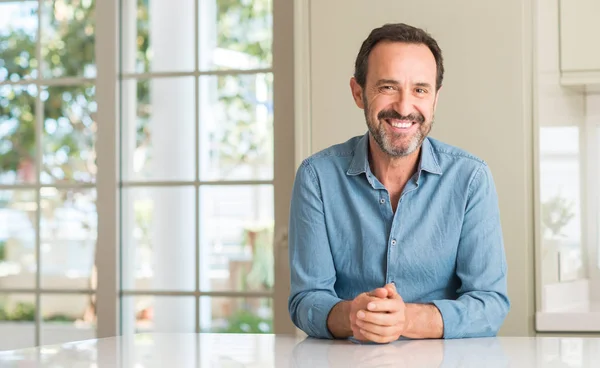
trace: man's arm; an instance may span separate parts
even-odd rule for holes
[[[459,296],[457,300],[438,300],[433,302],[441,314],[444,328],[443,338],[483,337],[495,336],[502,324],[510,308],[510,304],[507,294],[506,263],[496,190],[491,173],[487,165],[482,164],[470,183],[467,203],[458,248],[456,264],[456,273],[461,282],[458,292]]]
[[[409,338],[420,339],[441,338],[443,337],[444,327],[442,317],[436,306],[425,304],[416,304],[408,303],[405,310],[406,318],[406,328],[401,335]]]
[[[347,338],[353,335],[350,316],[351,312],[351,301],[342,301],[334,306],[331,311],[328,317],[327,322],[327,326],[332,335],[336,338]]]
[[[288,303],[290,316],[295,325],[310,336],[320,338],[334,338],[328,328],[327,319],[333,307],[342,301],[335,293],[334,286],[336,279],[336,274],[326,229],[323,208],[320,186],[315,172],[309,161],[305,160],[299,168],[297,172],[292,193],[289,227],[289,257],[291,277],[291,291]],[[335,312],[334,316],[338,316],[339,312]]]

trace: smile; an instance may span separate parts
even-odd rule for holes
[[[414,122],[410,122],[392,119],[385,119],[386,122],[393,127],[397,129],[399,129],[406,130],[410,128],[414,125],[416,125],[416,123]]]

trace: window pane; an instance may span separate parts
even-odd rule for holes
[[[95,295],[41,295],[41,312],[43,320],[41,331],[41,344],[44,345],[91,339],[96,338],[96,300]]]
[[[220,297],[200,297],[200,324],[202,332],[229,333],[273,333],[273,317],[272,298],[242,298]]]
[[[195,64],[195,51],[194,0],[178,0],[175,7],[171,1],[159,0],[122,0],[123,18],[122,37],[123,45],[122,63],[124,73],[169,72],[193,71]]]
[[[272,92],[273,81],[272,74],[258,74],[254,75],[200,77],[200,129],[201,133],[200,150],[200,171],[202,180],[269,180],[273,178],[273,97]]]
[[[200,44],[199,48],[200,68],[204,70],[211,69],[242,69],[267,68],[272,65],[272,0],[243,1],[239,0],[216,0],[216,5],[211,1],[200,1],[199,14],[199,23],[200,29],[199,38]]]
[[[540,127],[540,182],[541,218],[543,235],[542,244],[542,281],[544,285],[558,282],[584,278],[584,270],[581,237],[580,171],[579,144],[579,127]]]
[[[122,299],[123,335],[127,335],[135,333],[157,332],[160,333],[191,333],[195,332],[196,310],[195,297],[185,296],[124,296]]]
[[[94,100],[95,86],[89,86],[47,87],[41,93],[41,97],[44,102],[44,134],[42,138],[43,152],[43,164],[41,176],[41,182],[46,183],[73,182],[95,182],[96,173],[97,171],[95,146],[97,126],[94,116],[97,110],[97,106]]]
[[[243,291],[252,290],[264,291],[272,289],[274,280],[273,249],[273,187],[269,185],[245,186],[206,186],[200,188],[200,290],[205,291]]]
[[[33,288],[35,284],[36,262],[35,254],[36,202],[35,191],[2,190],[0,194],[0,288]]]
[[[0,350],[8,350],[25,348],[35,346],[35,295],[31,294],[16,294],[0,293],[0,336],[4,337],[0,339]]]
[[[42,15],[42,42],[43,74],[44,78],[75,77],[96,78],[95,53],[95,21],[94,0],[45,0]]]
[[[124,290],[194,290],[196,277],[195,266],[195,233],[195,189],[191,187],[174,187],[172,188],[144,188],[128,189],[123,191],[123,204],[122,222],[123,230],[122,265],[123,269],[122,284]]]
[[[195,106],[194,77],[159,79],[136,81],[124,81],[123,86],[123,124],[124,180],[159,180],[166,181],[195,179]]]
[[[0,184],[32,183],[36,181],[36,152],[35,129],[36,125],[35,116],[35,101],[37,94],[37,87],[33,85],[18,85],[10,86],[0,86]]]
[[[41,269],[42,273],[41,282],[43,288],[80,289],[96,288],[96,276],[94,271],[97,230],[96,189],[81,189],[59,190],[52,188],[41,188]]]
[[[37,17],[38,1],[15,1],[13,2],[0,2],[0,83],[8,80],[15,82],[24,79],[31,79],[37,77],[38,71],[38,63],[36,59]]]

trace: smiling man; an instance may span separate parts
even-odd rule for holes
[[[441,51],[436,41],[423,30],[404,24],[387,24],[372,31],[363,43],[356,60],[354,77],[350,81],[352,96],[358,107],[364,110],[368,133],[315,154],[303,161],[298,170],[293,190],[290,217],[290,244],[291,294],[289,298],[289,313],[295,325],[311,336],[321,338],[346,338],[383,343],[401,338],[453,338],[495,336],[502,324],[510,306],[506,290],[506,264],[496,190],[489,167],[480,159],[462,150],[429,137],[442,84],[444,71]]]

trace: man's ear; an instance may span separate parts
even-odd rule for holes
[[[365,108],[363,100],[363,93],[364,93],[363,89],[358,83],[354,77],[352,77],[350,81],[350,86],[352,95],[354,100],[356,104],[359,108],[363,109]]]

